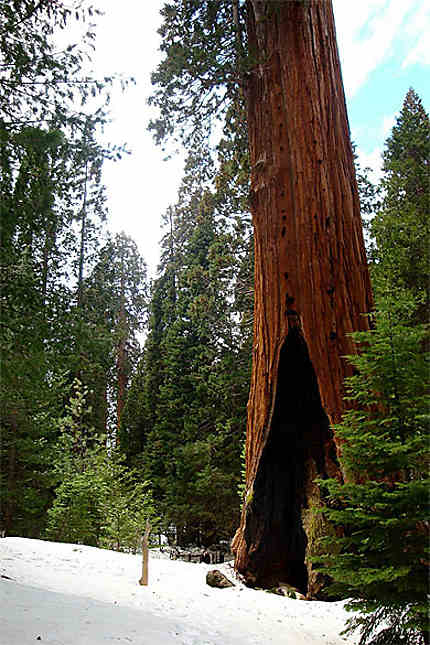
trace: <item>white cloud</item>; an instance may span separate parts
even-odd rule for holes
[[[409,53],[402,65],[403,69],[409,65],[418,63],[425,65],[430,65],[430,49],[428,37],[430,26],[426,28],[426,33],[421,36],[418,41],[417,44]]]
[[[418,0],[416,6],[406,22],[405,29],[405,34],[409,41],[414,43],[402,64],[402,69],[413,64],[420,63],[424,65],[430,65],[430,49],[428,40],[428,36],[430,29],[430,6],[427,0]]]
[[[401,33],[401,29],[407,17],[411,25],[417,11],[421,9],[421,1],[417,4],[416,0],[362,0],[358,2],[345,2],[345,0],[334,0],[334,9],[338,42],[342,65],[346,95],[353,96],[365,82],[369,74],[391,54],[394,39]]]
[[[382,173],[382,151],[380,147],[376,147],[369,153],[365,152],[359,148],[357,148],[356,153],[358,156],[360,166],[363,170],[369,167],[370,171],[369,174],[369,178],[373,183],[377,183],[381,179]]]
[[[381,131],[384,138],[384,139],[388,137],[390,134],[392,129],[396,122],[396,120],[399,115],[399,111],[397,111],[393,113],[394,114],[384,116],[382,120],[382,124]]]
[[[402,64],[402,69],[413,64],[420,63],[424,65],[430,65],[430,48],[428,42],[428,36],[430,29],[430,5],[427,0],[417,0],[414,8],[408,17],[404,29],[405,38],[412,44]]]

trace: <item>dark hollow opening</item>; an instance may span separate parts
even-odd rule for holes
[[[270,588],[280,582],[285,582],[297,588],[303,593],[307,592],[308,577],[305,562],[307,539],[302,523],[302,509],[307,506],[306,491],[308,461],[311,456],[320,475],[324,475],[324,443],[329,434],[329,423],[321,404],[317,380],[304,339],[299,329],[292,328],[280,352],[276,398],[269,437],[263,451],[254,485],[252,500],[248,505],[245,538],[250,556],[249,583]]]

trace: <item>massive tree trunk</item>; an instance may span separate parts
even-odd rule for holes
[[[371,293],[362,233],[359,204],[335,32],[331,0],[268,2],[248,1],[248,37],[252,67],[248,79],[248,121],[251,170],[251,202],[255,239],[255,319],[252,380],[248,408],[246,463],[246,494],[240,527],[235,537],[236,567],[251,585],[269,586],[282,580],[313,596],[321,587],[309,561],[321,522],[311,509],[320,502],[314,477],[338,476],[337,447],[330,426],[340,420],[344,407],[344,379],[350,372],[344,356],[354,352],[350,331],[368,328],[365,313],[371,309]]]

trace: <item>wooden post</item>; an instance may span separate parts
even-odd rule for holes
[[[148,570],[149,550],[148,546],[151,527],[149,520],[146,520],[146,523],[144,535],[142,537],[142,575],[138,583],[142,586],[148,586]]]

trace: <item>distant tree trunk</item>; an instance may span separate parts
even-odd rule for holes
[[[41,270],[42,276],[42,299],[45,305],[46,301],[48,288],[49,268],[52,252],[55,246],[57,230],[57,220],[56,215],[53,210],[54,200],[53,192],[52,165],[45,157],[46,177],[46,185],[50,187],[50,191],[40,203],[40,211],[43,212],[44,220],[44,234],[45,238],[42,255],[42,266]]]
[[[246,496],[239,530],[235,537],[236,568],[251,585],[269,586],[282,580],[314,596],[322,585],[308,563],[321,521],[311,508],[320,503],[319,492],[313,481],[316,476],[339,476],[336,448],[330,425],[339,421],[344,407],[344,377],[351,372],[343,356],[354,352],[350,331],[368,328],[367,318],[362,315],[371,309],[371,293],[360,219],[359,203],[334,24],[331,0],[268,2],[254,0],[247,3],[249,50],[253,66],[248,77],[248,120],[251,173],[251,203],[255,240],[255,309],[253,367],[249,401],[246,454]]]
[[[81,216],[80,250],[79,255],[78,270],[77,301],[78,307],[82,307],[83,291],[83,278],[85,262],[86,239],[87,233],[86,229],[87,225],[87,212],[88,168],[88,160],[86,160],[85,167],[85,172],[82,203]]]
[[[117,378],[118,382],[117,403],[117,428],[119,432],[122,414],[125,403],[127,381],[126,364],[126,351],[127,329],[127,324],[125,306],[125,277],[124,258],[121,256],[120,296],[120,304],[118,324],[119,336],[117,358]]]
[[[42,259],[42,297],[44,304],[46,301],[48,288],[49,264],[53,248],[54,248],[56,236],[56,223],[54,215],[48,212],[48,218],[51,214],[51,221],[47,221],[46,225],[45,236]]]
[[[142,537],[142,575],[138,583],[142,586],[148,586],[148,579],[149,557],[149,537],[151,529],[151,525],[147,519],[146,523],[144,535]]]

